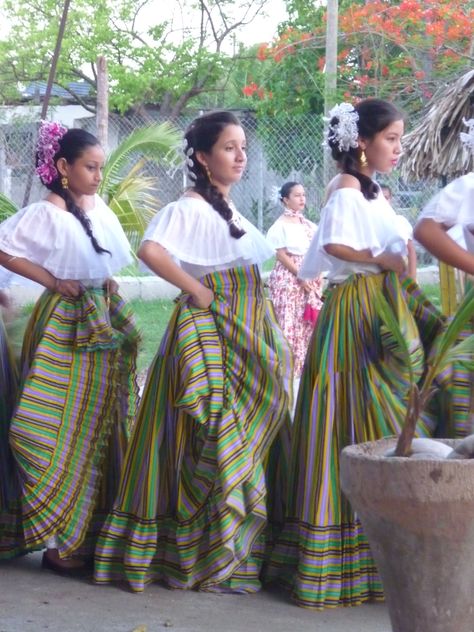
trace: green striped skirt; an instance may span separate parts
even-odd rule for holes
[[[0,517],[3,510],[6,510],[8,504],[15,494],[15,486],[12,479],[13,461],[13,456],[9,447],[8,438],[9,426],[17,395],[18,380],[16,362],[8,342],[4,325],[0,316]]]
[[[464,362],[457,361],[449,365],[438,375],[436,380],[438,389],[431,401],[430,408],[434,415],[440,417],[441,421],[436,432],[436,437],[464,438],[474,432],[474,374]],[[464,340],[474,333],[474,316],[461,333],[457,341],[458,343]],[[466,293],[472,286],[472,282],[466,281]]]
[[[136,351],[139,337],[131,310],[118,295],[113,295],[108,308],[102,290],[86,290],[80,299],[69,299],[47,291],[40,297],[28,324],[23,344],[21,386],[19,399],[10,424],[9,439],[15,462],[16,495],[0,516],[0,558],[5,559],[29,550],[42,548],[47,540],[55,536],[61,557],[74,554],[92,555],[97,534],[111,506],[116,492],[121,464],[135,410],[138,392],[135,376]]]
[[[355,275],[329,290],[309,347],[299,392],[293,429],[286,521],[265,571],[265,580],[277,580],[292,588],[292,596],[299,606],[318,609],[341,605],[356,605],[368,600],[383,598],[382,586],[359,520],[339,490],[339,454],[346,445],[373,440],[399,432],[405,418],[408,372],[402,356],[397,355],[397,345],[382,323],[374,307],[374,296],[382,291],[396,315],[410,350],[415,374],[420,378],[424,370],[426,353],[443,325],[441,316],[413,281],[406,279],[402,284],[393,272],[370,276]],[[434,430],[422,421],[418,432],[424,436]]]
[[[141,591],[148,582],[161,579],[173,588],[195,588],[211,591],[250,592],[259,589],[259,574],[267,536],[266,526],[281,512],[278,496],[284,476],[285,444],[288,440],[291,363],[289,350],[265,299],[258,268],[251,267],[210,274],[201,280],[214,291],[216,297],[209,309],[200,309],[181,299],[176,307],[150,370],[127,453],[117,501],[102,531],[96,550],[96,582],[126,579],[134,591]]]

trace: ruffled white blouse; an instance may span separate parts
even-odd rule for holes
[[[184,196],[176,201],[170,203],[157,213],[146,230],[142,241],[153,241],[164,247],[183,269],[195,278],[200,278],[208,273],[245,265],[260,264],[274,256],[274,249],[260,232],[245,218],[234,209],[234,215],[245,233],[239,240],[230,236],[228,224],[211,205],[204,200],[188,196]]]
[[[394,210],[381,193],[373,200],[367,200],[359,190],[352,188],[341,188],[332,193],[322,211],[318,230],[314,236],[303,262],[298,276],[305,279],[311,279],[325,272],[329,282],[340,283],[353,274],[377,274],[381,269],[375,264],[345,261],[328,254],[323,247],[329,244],[345,245],[356,250],[370,250],[374,257],[385,251],[406,255],[407,230],[406,223],[400,222]]]
[[[87,211],[93,234],[102,248],[109,250],[111,254],[106,253],[100,254],[95,251],[89,237],[75,216],[46,200],[32,204],[20,210],[0,224],[0,250],[14,257],[24,258],[44,268],[57,278],[79,280],[88,286],[97,286],[133,261],[130,244],[117,217],[98,195],[95,195],[95,207]]]
[[[448,231],[451,237],[468,250],[474,253],[474,173],[472,172],[452,181],[434,196],[422,210],[419,219],[432,219],[449,227],[456,227]]]
[[[284,221],[280,216],[269,229],[267,233],[267,238],[269,242],[275,249],[285,248],[290,254],[303,256],[307,251],[311,242],[311,238],[309,236],[309,232],[303,223],[299,222],[296,223]],[[312,222],[305,220],[313,229],[313,235],[318,226]]]

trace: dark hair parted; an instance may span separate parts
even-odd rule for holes
[[[370,141],[377,134],[382,131],[391,124],[404,118],[403,113],[391,103],[380,99],[365,99],[353,107],[359,116],[357,123],[359,137]],[[339,166],[342,172],[352,175],[360,181],[361,191],[365,198],[370,200],[376,198],[380,187],[369,177],[360,172],[360,148],[351,148],[347,151],[341,151],[335,139],[328,138],[328,144],[331,149],[332,156]],[[338,117],[332,117],[330,125],[338,124]]]
[[[59,149],[53,157],[54,164],[57,170],[57,162],[63,157],[68,164],[73,164],[82,154],[88,147],[95,146],[100,144],[97,138],[85,130],[78,128],[70,128],[58,141]],[[58,176],[50,183],[45,185],[49,190],[56,194],[64,200],[68,212],[78,219],[89,238],[95,251],[100,254],[106,253],[111,254],[109,251],[101,247],[93,234],[91,223],[84,210],[76,204],[69,190],[62,187],[61,180],[61,176],[58,169]]]
[[[279,192],[280,199],[282,202],[284,198],[289,198],[290,195],[292,190],[295,186],[300,186],[300,182],[290,181],[283,184]]]
[[[210,153],[225,128],[230,125],[241,125],[237,117],[230,112],[218,111],[206,114],[194,120],[188,128],[185,134],[186,147],[185,151],[191,160],[187,161],[190,177],[193,181],[193,189],[207,201],[228,224],[230,235],[234,238],[239,240],[246,232],[234,222],[232,210],[223,195],[210,179],[206,169],[196,158],[196,152]]]

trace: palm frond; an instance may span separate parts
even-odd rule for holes
[[[104,166],[103,177],[100,190],[102,194],[106,194],[111,186],[117,183],[123,176],[123,172],[135,156],[140,156],[140,160],[150,161],[161,164],[174,165],[179,159],[179,145],[181,137],[181,132],[168,122],[137,128],[117,146],[109,155]]]
[[[407,367],[409,371],[409,380],[411,385],[415,384],[414,373],[411,358],[410,350],[404,337],[399,323],[395,316],[394,312],[388,302],[382,294],[377,294],[375,298],[375,309],[397,343]]]
[[[17,212],[18,209],[12,200],[2,193],[0,193],[0,221],[3,221],[12,215]]]
[[[473,318],[474,312],[474,286],[466,294],[455,315],[446,329],[442,334],[438,344],[437,354],[433,360],[433,366],[437,366],[444,361],[445,356],[454,346],[462,331],[468,322]]]
[[[448,351],[439,367],[441,372],[449,363],[457,362],[461,363],[466,369],[471,371],[474,370],[474,334],[472,334],[457,344]]]
[[[140,241],[144,231],[150,220],[158,209],[159,201],[154,190],[155,180],[153,177],[136,176],[132,173],[123,179],[115,189],[112,196],[109,200],[109,206],[116,214],[132,246],[136,248]]]
[[[156,178],[142,175],[148,161],[170,166],[176,164],[179,158],[180,131],[169,123],[165,122],[136,129],[109,155],[105,164],[99,193],[107,202],[119,219],[133,247],[137,246],[149,221],[156,211],[159,204],[155,189]]]

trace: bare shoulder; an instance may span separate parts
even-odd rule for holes
[[[182,197],[185,198],[190,198],[199,200],[203,200],[205,201],[203,197],[198,193],[192,189],[188,189],[183,193]]]
[[[337,190],[347,188],[351,188],[360,191],[361,189],[360,183],[358,179],[354,176],[346,173],[341,173],[336,176],[329,184],[327,188],[327,195],[328,197]]]
[[[64,199],[58,195],[54,193],[50,192],[46,198],[46,200],[55,206],[63,210],[67,210],[66,204]]]

